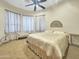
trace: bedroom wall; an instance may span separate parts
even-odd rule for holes
[[[34,14],[27,11],[13,6],[8,4],[1,0],[0,1],[0,37],[1,39],[4,35],[5,37],[4,28],[5,16],[5,9],[7,9],[15,12],[18,13],[25,15],[30,15]]]
[[[70,4],[72,3],[68,1],[66,2],[65,2],[57,6],[51,8],[47,11],[41,13],[35,14],[38,15],[45,14],[46,16],[47,25],[47,29],[50,29],[50,23],[55,20],[58,20],[62,22],[64,27],[63,26],[63,31],[65,31],[70,33],[79,34],[79,9],[72,4]]]
[[[3,14],[4,16],[4,11],[2,7],[0,5],[0,38],[4,36],[4,19]]]

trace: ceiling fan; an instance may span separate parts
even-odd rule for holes
[[[26,5],[24,6],[28,7],[26,6],[30,6],[34,5],[34,11],[36,11],[37,7],[38,6],[42,8],[43,9],[45,9],[45,7],[39,4],[48,0],[32,0],[33,3]]]

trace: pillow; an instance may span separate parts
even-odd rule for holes
[[[59,31],[54,31],[53,34],[65,34],[65,32]]]
[[[45,32],[49,33],[53,33],[53,30],[46,30]]]

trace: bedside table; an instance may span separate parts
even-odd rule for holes
[[[79,46],[79,34],[71,34],[71,44],[77,46]]]

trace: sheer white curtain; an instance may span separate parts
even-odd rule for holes
[[[23,16],[23,31],[26,32],[30,32],[28,33],[35,32],[35,24],[34,17],[32,16]]]
[[[14,27],[15,25],[14,21],[15,23],[15,18],[14,20],[15,16],[14,18],[14,13],[10,13],[9,16],[9,32],[15,32]]]
[[[39,32],[45,31],[46,27],[45,16],[43,15],[39,16],[37,16],[36,19],[36,31]]]
[[[5,28],[5,32],[8,32],[6,33],[11,32],[20,32],[21,28],[23,29],[23,32],[28,32],[29,33],[36,32],[40,32],[45,31],[46,24],[44,23],[46,23],[45,20],[45,16],[44,15],[33,17],[35,16],[23,16],[22,20],[21,17],[20,19],[21,15],[13,12],[7,11],[6,12],[6,17]],[[23,25],[23,27],[20,26]]]
[[[26,32],[30,32],[28,33],[35,32],[40,32],[45,31],[45,25],[46,27],[45,22],[45,16],[39,16],[35,17],[31,16],[23,16],[23,31]]]
[[[15,14],[15,20],[14,24],[15,28],[14,27],[15,31],[16,32],[20,32],[20,15],[19,14]]]
[[[5,32],[16,32],[20,31],[20,24],[19,26],[20,22],[20,15],[9,11],[6,11],[6,17],[5,28]]]

